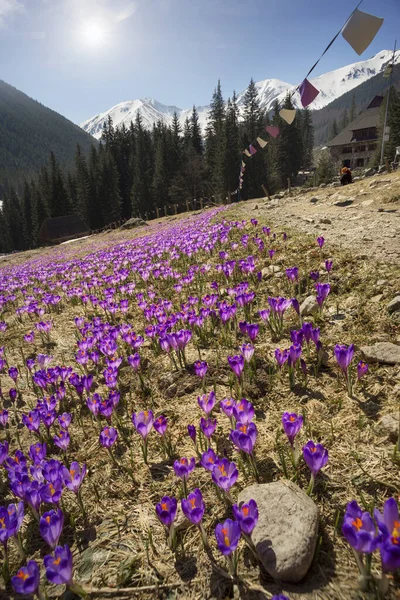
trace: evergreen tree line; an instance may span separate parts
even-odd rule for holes
[[[237,190],[241,161],[245,159],[246,167],[241,198],[245,199],[264,196],[262,185],[271,193],[287,185],[287,178],[295,178],[300,168],[311,166],[314,137],[311,115],[308,110],[298,110],[294,122],[289,126],[279,115],[280,106],[276,103],[270,116],[262,110],[255,83],[252,79],[243,98],[240,112],[235,92],[225,103],[219,81],[212,97],[210,112],[204,136],[201,130],[198,114],[195,106],[182,127],[175,113],[171,125],[158,121],[151,130],[145,128],[140,113],[131,125],[114,128],[111,118],[104,125],[100,144],[93,144],[88,155],[77,145],[73,169],[65,173],[52,152],[48,165],[42,167],[37,176],[25,182],[20,195],[12,188],[3,196],[3,208],[0,212],[0,252],[31,248],[37,246],[39,231],[44,218],[78,214],[93,231],[130,216],[154,217],[158,208],[177,206],[185,210],[187,200],[212,199],[216,203],[223,202],[227,195]],[[250,158],[244,157],[243,150],[259,136],[268,141],[268,145],[262,149]],[[274,140],[264,129],[270,124],[280,127],[280,135]],[[289,109],[294,108],[288,95],[283,106]]]

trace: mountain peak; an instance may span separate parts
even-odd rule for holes
[[[82,123],[81,127],[96,138],[100,138],[104,122],[111,117],[115,126],[121,126],[123,122],[128,128],[131,121],[135,121],[137,113],[140,112],[144,125],[150,129],[158,121],[162,121],[168,125],[172,123],[173,116],[176,111],[182,126],[186,118],[190,116],[192,109],[182,109],[174,105],[166,105],[150,97],[145,98],[122,102]],[[391,60],[393,52],[389,50],[382,50],[371,58],[348,65],[314,78],[310,82],[321,92],[310,106],[311,110],[318,110],[375,75],[383,71]],[[296,91],[297,86],[274,78],[271,78],[256,82],[262,108],[267,111],[271,110],[275,100],[282,101],[288,92],[294,93],[293,100],[296,106],[301,107],[300,98]],[[206,128],[210,106],[196,106],[199,116],[199,121],[203,130]],[[239,110],[243,107],[245,90],[239,94],[237,99]],[[400,50],[396,52],[395,63],[400,63]]]

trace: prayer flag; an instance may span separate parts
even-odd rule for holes
[[[373,40],[383,23],[384,19],[380,18],[374,16],[356,9],[342,29],[342,36],[345,39],[358,55],[360,55],[366,50]]]
[[[279,113],[280,117],[286,121],[289,125],[294,121],[296,114],[296,110],[282,108]]]
[[[257,141],[261,148],[264,148],[268,143],[268,142],[264,140],[260,137],[257,137]]]
[[[257,149],[251,144],[250,143],[249,150],[250,154],[253,155],[257,153]]]
[[[243,152],[246,156],[251,157],[251,154],[250,153],[246,148]]]
[[[279,127],[275,126],[268,126],[267,125],[266,130],[273,138],[276,138],[279,134]]]
[[[312,103],[319,93],[319,91],[306,79],[299,85],[299,90],[302,106],[305,107]]]

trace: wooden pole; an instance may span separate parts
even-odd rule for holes
[[[268,197],[268,200],[271,200],[270,196],[268,191],[264,185],[263,183],[261,186],[263,190],[266,197]]]
[[[288,185],[288,190],[290,196],[291,193],[291,182],[290,178],[287,179]]]
[[[176,216],[177,214],[177,208],[178,208],[177,204],[174,204],[174,212]]]
[[[164,211],[166,217],[167,215],[167,208],[164,204]]]
[[[186,198],[186,207],[188,213],[189,211],[189,202]]]
[[[159,219],[159,209],[157,206],[156,209],[157,219]]]
[[[203,199],[201,196],[200,201],[200,208],[202,211],[203,207]]]

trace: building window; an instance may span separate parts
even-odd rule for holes
[[[360,147],[359,145],[358,151],[361,152],[365,152],[366,150],[366,145],[361,145]]]
[[[343,147],[342,152],[342,154],[351,154],[352,152],[352,147]]]
[[[375,144],[369,144],[368,147],[368,151],[375,151],[377,147],[377,145]]]
[[[363,167],[364,165],[364,158],[358,158],[356,162],[356,166],[359,167]]]

